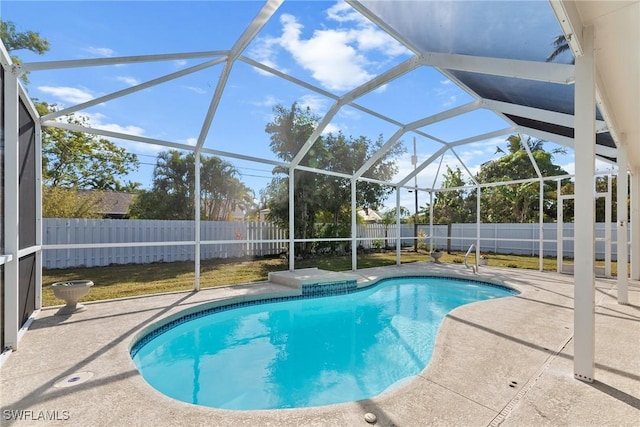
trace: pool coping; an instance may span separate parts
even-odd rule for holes
[[[175,401],[154,390],[139,374],[128,352],[132,338],[151,323],[205,303],[235,298],[253,299],[271,293],[292,292],[292,287],[264,283],[151,296],[133,299],[90,303],[87,311],[68,317],[55,316],[56,307],[43,309],[24,338],[18,351],[11,355],[0,372],[0,396],[3,410],[67,410],[72,415],[68,421],[53,421],[51,425],[232,425],[236,427],[260,425],[299,426],[368,425],[363,417],[366,412],[376,413],[379,425],[563,425],[631,425],[636,418],[636,406],[639,401],[638,330],[640,299],[640,282],[631,282],[630,306],[620,306],[615,301],[615,281],[598,279],[596,384],[586,384],[572,379],[572,278],[568,276],[515,269],[483,268],[478,276],[455,265],[440,266],[419,263],[349,272],[358,276],[358,284],[385,277],[428,272],[432,275],[459,275],[463,278],[494,278],[522,292],[519,296],[483,301],[459,307],[447,315],[439,330],[431,362],[416,378],[372,399],[313,408],[243,411],[215,409]],[[80,372],[93,372],[92,379],[73,387],[59,389],[54,386],[61,379]],[[47,425],[40,422],[8,422],[7,425]]]

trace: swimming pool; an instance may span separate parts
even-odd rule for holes
[[[507,288],[471,280],[427,277],[405,277],[384,280],[368,288],[356,290],[355,285],[345,288],[341,295],[323,296],[317,290],[311,295],[245,303],[211,309],[176,319],[137,341],[130,350],[133,360],[144,379],[152,386],[169,397],[185,402],[219,408],[245,410],[319,406],[370,398],[398,385],[420,373],[429,362],[438,328],[446,314],[458,306],[476,301],[513,295],[517,292]]]

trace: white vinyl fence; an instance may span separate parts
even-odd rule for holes
[[[43,220],[43,267],[48,268],[86,267],[133,263],[142,264],[156,262],[191,261],[195,259],[194,231],[194,221],[83,219],[47,219]],[[201,226],[201,242],[215,242],[201,245],[201,259],[228,258],[279,255],[288,245],[285,231],[268,222],[234,222],[202,221]],[[537,256],[539,251],[539,224],[480,224],[481,252],[532,255]],[[388,226],[381,224],[359,224],[357,230],[359,244],[366,248],[381,246],[395,247],[397,234],[394,225]],[[451,224],[451,250],[465,252],[476,240],[476,224]],[[543,255],[556,256],[557,224],[549,223],[543,226]],[[563,233],[564,239],[563,252],[565,257],[573,258],[573,224],[565,223]],[[433,225],[433,243],[440,249],[447,249],[447,225]],[[604,259],[604,240],[606,223],[596,223],[596,258]],[[413,246],[414,228],[413,224],[401,224],[402,246]],[[97,248],[49,249],[46,245],[72,245],[105,245]],[[612,260],[616,260],[616,224],[611,222]],[[424,236],[423,243],[429,244],[429,226],[421,224],[418,228]],[[142,246],[126,246],[138,242],[166,242],[168,245]]]
[[[539,237],[540,229],[537,223],[516,224],[512,223],[493,224],[480,224],[480,248],[482,252],[538,256],[539,252]],[[451,251],[466,251],[471,244],[475,244],[477,231],[476,224],[452,224],[451,231]],[[613,260],[617,260],[617,236],[616,223],[595,223],[595,253],[596,259],[605,259],[605,234],[606,226],[610,227],[612,244],[611,251]],[[543,256],[557,256],[557,223],[544,223],[543,228]],[[563,257],[574,258],[574,223],[564,223],[563,228]],[[447,225],[434,225],[433,233],[435,245],[442,250],[447,248]],[[419,227],[428,237],[429,233],[429,225],[420,225]],[[626,241],[629,242],[630,230]],[[409,235],[413,235],[412,229]]]
[[[63,268],[83,266],[89,267],[116,264],[188,261],[195,259],[195,222],[188,220],[130,220],[108,219],[58,219],[44,218],[43,223],[43,237],[45,248],[43,252],[43,268]],[[235,241],[239,243],[221,243],[205,244],[201,245],[201,259],[228,258],[247,256],[262,256],[279,254],[285,244],[277,242],[254,242],[258,240],[280,240],[286,238],[286,233],[271,223],[263,222],[235,222],[201,221],[201,241]],[[47,249],[45,245],[74,244],[110,244],[123,243],[128,244],[140,242],[167,242],[167,245],[61,249]],[[171,242],[189,242],[180,244],[171,245]]]

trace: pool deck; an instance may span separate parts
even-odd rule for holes
[[[267,411],[232,411],[201,407],[172,400],[148,386],[138,373],[129,355],[130,346],[145,328],[182,310],[195,310],[198,305],[232,298],[238,301],[296,293],[295,281],[282,284],[266,282],[254,284],[89,303],[87,311],[67,316],[54,316],[59,307],[43,309],[21,341],[19,350],[10,355],[0,371],[1,425],[128,426],[369,426],[363,415],[369,411],[377,416],[377,426],[640,426],[640,281],[630,281],[630,305],[617,305],[615,280],[597,279],[596,284],[596,312],[595,381],[590,384],[573,379],[573,280],[571,276],[525,270],[484,267],[477,276],[461,266],[415,263],[402,266],[366,269],[344,274],[358,279],[359,286],[369,281],[396,275],[448,275],[501,281],[522,291],[518,296],[475,303],[457,308],[446,317],[439,331],[432,361],[418,377],[391,391],[364,401],[315,408]],[[301,270],[283,275],[315,276],[318,272]],[[73,383],[59,381],[76,374],[82,379]],[[20,409],[25,420],[12,420]],[[38,420],[38,416],[58,418],[53,421]]]

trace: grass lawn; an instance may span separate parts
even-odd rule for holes
[[[103,267],[43,270],[43,289],[42,302],[43,306],[59,305],[65,303],[53,295],[50,285],[57,282],[81,279],[92,280],[95,285],[82,301],[99,300],[175,291],[193,290],[194,277],[194,262],[115,265]],[[228,260],[207,260],[201,262],[201,287],[205,288],[247,283],[267,280],[268,272],[288,270],[288,261],[277,258],[249,260],[242,259]],[[316,267],[320,269],[335,271],[347,271],[351,269],[351,255],[343,256],[326,256],[296,261],[296,268]],[[538,258],[526,256],[489,254],[489,266],[531,269],[538,269]],[[358,268],[365,268],[395,264],[395,250],[386,252],[358,255]],[[406,263],[429,260],[429,255],[425,252],[402,251],[402,263]],[[464,253],[444,253],[441,259],[441,263],[464,263]],[[544,270],[556,271],[556,258],[544,258]],[[612,271],[615,275],[616,264],[612,261]]]

